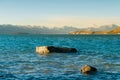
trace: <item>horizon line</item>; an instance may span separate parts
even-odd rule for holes
[[[25,24],[27,25],[23,24],[0,24],[1,25],[7,25],[18,26],[31,27],[41,27],[54,28],[61,28],[68,27],[79,28],[98,28],[102,26],[112,26],[113,25],[120,26],[119,24],[116,24],[113,23],[109,24],[105,24],[99,25],[93,24],[93,26],[87,26],[89,27],[85,26],[87,27],[78,26],[78,27],[70,25],[59,26],[49,27],[45,25],[35,25]],[[94,25],[95,27],[93,27]],[[96,26],[97,26],[98,27],[96,27]]]

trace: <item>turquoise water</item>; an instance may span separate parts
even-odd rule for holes
[[[49,80],[120,80],[120,35],[71,35],[0,35],[0,80]],[[76,53],[52,53],[46,56],[36,54],[35,49],[36,46],[42,46],[45,45],[62,46],[69,47],[73,47],[77,49],[79,51]],[[83,75],[80,73],[80,69],[83,65],[87,65],[85,64],[91,65],[97,68],[98,70],[97,74],[91,75]]]

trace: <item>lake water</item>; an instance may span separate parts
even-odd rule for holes
[[[120,80],[120,35],[0,35],[0,80],[49,80]],[[56,46],[71,47],[75,48],[79,51],[76,53],[52,53],[46,56],[42,55],[36,54],[35,49],[36,46],[43,46],[45,45],[51,45]],[[80,72],[80,68],[87,64],[95,67],[99,70],[96,74],[92,75],[82,75]]]

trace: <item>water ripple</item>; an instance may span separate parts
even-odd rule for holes
[[[8,80],[6,79],[13,80],[36,80],[40,79],[47,80],[65,80],[63,79],[70,80],[102,80],[119,80],[120,78],[120,50],[120,36],[89,36],[83,36],[59,35],[0,35],[0,79],[3,80]],[[62,46],[73,47],[77,49],[79,51],[76,53],[68,54],[56,53],[52,53],[46,56],[36,54],[35,51],[35,47],[40,45],[49,45]],[[80,73],[80,68],[84,65],[85,65],[88,64],[94,66],[98,69],[98,73],[94,75],[89,76],[85,76]]]

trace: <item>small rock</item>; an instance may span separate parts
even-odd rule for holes
[[[84,74],[92,74],[97,72],[97,69],[89,65],[86,65],[81,68],[81,73]]]

